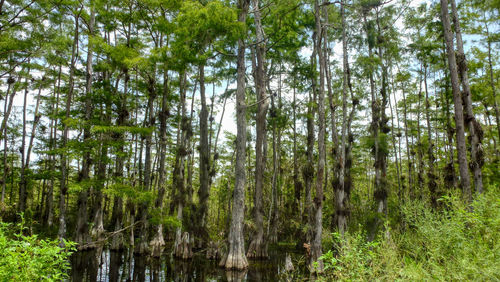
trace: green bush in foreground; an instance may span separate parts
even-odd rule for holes
[[[467,207],[456,197],[443,197],[441,201],[444,207],[439,211],[433,211],[420,202],[411,202],[401,207],[402,223],[392,230],[388,227],[374,242],[367,242],[365,234],[359,232],[352,234],[346,233],[342,240],[338,234],[334,234],[335,251],[326,252],[323,256],[326,271],[322,278],[344,280],[385,280],[390,281],[397,280],[420,281],[436,280],[451,281],[500,281],[500,199],[497,195],[496,189],[477,197],[471,207]]]
[[[12,231],[13,227],[6,223],[0,223],[0,281],[59,281],[68,277],[67,270],[70,268],[68,259],[74,248],[74,243],[65,241],[66,248],[59,248],[57,240],[44,240],[38,239],[36,235],[28,236],[23,235],[23,223],[19,224],[17,232]]]

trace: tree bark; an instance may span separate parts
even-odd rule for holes
[[[165,175],[166,173],[165,166],[167,150],[167,120],[169,113],[168,97],[169,93],[169,85],[168,70],[165,66],[163,80],[163,90],[161,104],[161,112],[159,113],[160,129],[160,148],[159,171],[158,181],[159,187],[157,197],[155,204],[155,208],[159,210],[162,215],[163,204],[163,200],[165,192]],[[149,244],[151,247],[151,254],[155,257],[160,257],[165,243],[163,236],[163,224],[159,223],[156,227],[156,232],[153,238]]]
[[[184,173],[185,171],[185,159],[187,155],[190,155],[189,140],[192,134],[191,119],[187,117],[185,104],[186,102],[187,82],[185,70],[180,75],[181,79],[180,88],[180,96],[179,107],[181,119],[180,130],[180,135],[178,136],[177,149],[173,174],[173,187],[176,194],[174,198],[174,202],[177,206],[177,220],[182,223],[183,217],[183,209],[187,199],[186,195],[186,189]],[[174,256],[185,259],[192,257],[191,246],[190,244],[182,246],[182,227],[177,227],[175,235],[174,250]],[[196,84],[195,86],[192,99],[194,100],[194,94],[196,91]]]
[[[139,205],[139,212],[141,224],[139,239],[139,243],[133,251],[138,254],[145,254],[148,250],[148,202],[144,201]],[[145,134],[145,156],[144,173],[142,189],[143,192],[148,192],[151,188],[151,173],[152,161],[151,163],[152,136],[153,132]],[[156,82],[155,78],[150,75],[152,74],[147,74],[148,80],[148,99],[147,106],[148,110],[147,121],[147,126],[151,129],[155,124],[154,101],[157,95],[155,86]]]
[[[246,130],[245,80],[245,44],[242,37],[238,41],[237,70],[237,89],[236,93],[237,121],[236,159],[235,178],[235,184],[233,200],[233,204],[230,229],[228,237],[228,251],[219,264],[227,269],[244,269],[248,267],[248,263],[245,254],[243,230],[244,222],[244,212],[245,184],[246,180],[245,171]],[[238,21],[243,24],[246,22],[246,17],[248,12],[249,0],[238,0],[238,6],[239,10]]]
[[[325,108],[324,101],[325,95],[324,91],[325,83],[325,71],[326,67],[321,43],[322,39],[322,26],[320,12],[319,0],[316,0],[314,5],[315,7],[315,30],[314,41],[319,63],[319,78],[318,101],[318,160],[316,176],[316,194],[314,198],[314,223],[313,236],[311,246],[310,271],[314,273],[319,273],[323,272],[324,265],[322,260],[318,259],[322,254],[322,217],[323,195],[323,185],[325,170],[325,134],[326,130],[325,125]]]
[[[45,210],[43,216],[42,222],[47,224],[48,227],[51,227],[53,223],[53,203],[54,175],[55,174],[51,173],[50,176],[49,186],[46,198],[46,203]],[[62,71],[62,67],[63,66],[59,65],[57,80],[57,85],[54,85],[54,96],[56,101],[52,108],[52,115],[57,116],[59,111],[60,89],[61,77]],[[52,152],[56,147],[57,129],[58,119],[52,119],[50,125],[49,147]],[[55,163],[55,157],[53,154],[49,154],[49,170],[52,172],[54,171]]]
[[[346,220],[347,212],[346,201],[345,178],[346,151],[347,141],[347,102],[348,80],[348,57],[346,27],[345,10],[345,0],[341,0],[342,43],[343,51],[343,73],[342,96],[342,117],[341,140],[339,156],[337,160],[339,169],[338,178],[338,184],[335,190],[335,203],[336,225],[338,231],[343,237],[347,226],[347,218]]]
[[[481,125],[474,115],[472,108],[472,101],[468,75],[468,69],[463,44],[459,20],[455,0],[451,0],[452,12],[457,44],[457,55],[456,53],[458,72],[462,87],[462,99],[464,106],[465,113],[464,114],[464,122],[469,131],[470,144],[471,148],[471,160],[470,164],[474,177],[474,187],[477,193],[483,193],[482,168],[484,161],[484,154],[482,144],[483,131]]]
[[[69,120],[74,88],[74,76],[76,67],[75,66],[77,59],[77,52],[79,36],[79,20],[80,14],[76,14],[74,17],[75,23],[74,40],[72,46],[72,53],[68,86],[69,88],[66,99],[65,114],[65,121],[62,121],[64,125],[61,148],[61,170],[60,189],[59,210],[60,208],[58,237],[60,246],[65,246],[64,239],[66,236],[66,198],[68,186],[66,182],[68,173],[67,162],[67,144],[69,135],[68,118]]]
[[[205,72],[203,64],[199,66],[199,73],[200,95],[201,102],[200,123],[200,149],[199,154],[200,158],[199,171],[200,187],[198,191],[199,205],[197,209],[197,214],[195,227],[196,233],[196,237],[199,241],[198,246],[203,248],[209,239],[209,234],[206,225],[206,219],[208,208],[209,190],[210,150],[208,140],[208,110],[206,102],[205,79]]]
[[[26,208],[27,194],[26,187],[26,174],[25,176],[26,170],[25,156],[26,138],[26,127],[27,123],[26,116],[27,107],[28,85],[29,87],[28,79],[30,70],[28,67],[28,73],[25,79],[25,83],[23,109],[23,118],[21,149],[20,147],[21,155],[21,171],[19,187],[19,192],[18,213],[24,213]]]
[[[90,40],[88,42],[86,68],[85,107],[85,114],[84,118],[85,122],[83,133],[83,141],[82,145],[84,149],[82,164],[82,169],[80,173],[79,182],[84,186],[82,191],[79,193],[77,207],[78,205],[78,211],[76,221],[75,242],[79,245],[79,249],[88,246],[90,239],[88,231],[88,212],[87,208],[88,194],[88,185],[91,162],[91,146],[89,145],[91,138],[90,125],[92,114],[92,103],[91,94],[92,90],[93,60],[93,47]],[[95,22],[95,12],[93,8],[91,8],[90,19],[88,25],[89,40],[92,36]]]
[[[260,0],[252,0],[252,4],[254,9],[254,19],[256,31],[256,35],[257,43],[255,52],[257,60],[254,71],[255,77],[255,84],[257,96],[256,138],[255,149],[255,183],[254,206],[253,214],[255,227],[256,229],[248,249],[247,257],[256,259],[263,258],[267,258],[267,243],[264,238],[263,213],[262,195],[264,183],[265,155],[264,145],[266,137],[266,118],[269,105],[268,95],[266,91],[265,55],[266,51],[265,36],[261,22]]]
[[[461,93],[454,47],[453,36],[449,19],[448,4],[448,0],[440,0],[442,21],[446,46],[446,51],[448,58],[448,64],[450,72],[451,81],[453,96],[456,131],[456,137],[458,156],[459,168],[461,184],[464,199],[470,203],[472,199],[470,177],[468,169],[468,164],[464,128],[464,117]]]
[[[428,186],[431,197],[431,203],[434,208],[437,208],[439,195],[437,189],[436,176],[434,172],[435,159],[434,152],[434,145],[432,137],[431,123],[430,118],[430,103],[428,90],[427,79],[427,66],[428,65],[424,64],[424,77],[425,101],[425,111],[427,127],[428,143],[428,160],[429,162],[427,175],[428,177]]]

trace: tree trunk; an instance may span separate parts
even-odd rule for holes
[[[20,147],[21,155],[21,171],[19,187],[19,192],[18,213],[24,213],[26,208],[27,195],[27,191],[26,176],[25,177],[26,169],[25,157],[26,137],[26,126],[27,122],[26,117],[27,106],[28,86],[29,85],[28,80],[30,70],[28,67],[28,73],[25,79],[24,104],[23,102],[23,117],[22,136],[21,149]]]
[[[429,163],[427,175],[428,177],[428,186],[431,197],[431,203],[434,208],[437,208],[438,202],[437,200],[440,196],[437,190],[436,176],[434,172],[435,159],[434,152],[434,145],[432,137],[431,123],[430,118],[430,103],[428,90],[427,79],[427,65],[424,65],[424,77],[425,101],[425,111],[427,127],[428,141],[428,158]]]
[[[248,267],[248,263],[245,254],[243,230],[244,224],[244,212],[245,184],[246,180],[245,171],[246,131],[246,115],[245,92],[245,44],[242,37],[238,41],[237,70],[237,88],[236,92],[237,124],[236,157],[235,180],[235,184],[230,228],[228,238],[228,248],[227,253],[219,264],[227,269],[244,269]],[[248,0],[238,0],[238,6],[239,10],[238,21],[243,24],[245,23],[249,4]]]
[[[340,150],[337,161],[338,163],[338,184],[335,190],[335,204],[336,226],[341,236],[344,236],[345,229],[347,228],[347,221],[346,217],[348,211],[346,205],[345,175],[347,132],[347,102],[348,80],[348,56],[346,28],[345,9],[345,0],[342,0],[341,5],[342,36],[343,56],[343,71],[342,104],[342,119],[341,138]]]
[[[200,152],[199,150],[200,161],[199,165],[200,167],[199,171],[200,187],[198,191],[199,205],[197,209],[196,223],[195,224],[194,230],[196,230],[196,237],[199,241],[197,245],[203,248],[209,239],[209,236],[206,224],[206,220],[208,208],[209,190],[209,181],[210,159],[209,155],[210,151],[208,140],[208,111],[206,102],[205,85],[205,72],[203,63],[199,68],[200,97],[201,101],[200,124]]]
[[[183,209],[187,199],[186,195],[186,189],[184,173],[185,171],[185,159],[187,155],[190,155],[189,140],[192,134],[191,119],[187,117],[185,104],[186,100],[187,85],[186,73],[182,72],[181,76],[180,91],[179,112],[181,121],[179,127],[180,133],[178,137],[176,158],[173,173],[173,186],[175,195],[174,202],[177,206],[177,220],[182,223],[183,219]],[[174,250],[174,256],[185,259],[192,257],[191,246],[190,244],[183,244],[182,239],[182,227],[177,227],[175,235]],[[192,99],[194,100],[194,95],[196,91],[196,84],[195,86]]]
[[[159,113],[160,129],[160,149],[159,172],[158,182],[159,186],[157,198],[155,204],[155,208],[159,210],[161,215],[163,208],[163,200],[165,192],[165,172],[166,174],[165,166],[167,150],[166,146],[167,144],[167,118],[169,115],[169,108],[167,100],[169,92],[168,77],[168,70],[165,66],[163,80],[163,91],[161,108],[161,112]],[[149,244],[151,247],[151,252],[152,256],[157,257],[161,255],[163,247],[165,244],[163,236],[163,225],[161,223],[156,226],[156,232],[153,239]]]
[[[47,224],[47,227],[51,227],[53,223],[53,200],[54,178],[54,174],[51,172],[50,177],[49,186],[46,198],[46,202],[45,210],[43,216],[42,222]],[[54,95],[56,101],[52,108],[52,115],[57,116],[59,111],[60,89],[62,67],[60,64],[59,66],[57,81],[57,85],[58,86],[54,85]],[[52,119],[50,123],[50,128],[49,147],[52,152],[56,147],[57,129],[58,119]],[[55,163],[55,156],[51,154],[49,157],[49,170],[52,172],[54,171]]]
[[[141,224],[139,238],[139,243],[133,251],[138,254],[145,254],[148,250],[148,201],[144,201],[140,203],[139,212]],[[148,192],[151,188],[151,168],[152,164],[151,160],[152,138],[152,133],[146,133],[144,137],[145,139],[145,156],[144,173],[142,189],[143,192]],[[156,83],[155,78],[148,74],[148,101],[147,103],[148,115],[146,115],[148,127],[153,127],[155,124],[154,101],[156,97]]]
[[[375,186],[374,197],[377,202],[377,211],[380,216],[387,216],[387,198],[388,194],[387,187],[387,162],[388,150],[378,147],[379,151],[375,163],[375,167],[378,172],[379,179],[375,181]],[[384,62],[383,49],[381,43],[378,46],[378,55],[382,64],[382,78],[380,94],[381,94],[381,103],[379,106],[378,120],[379,124],[378,126],[380,141],[384,141],[384,143],[380,145],[388,146],[386,141],[386,134],[389,133],[390,129],[387,124],[388,120],[385,112],[387,105],[387,67]],[[376,16],[377,24],[377,32],[378,37],[382,37],[379,18],[378,10]]]
[[[494,73],[492,58],[492,50],[491,46],[492,40],[491,42],[490,36],[489,29],[487,24],[485,24],[486,33],[487,35],[488,61],[490,84],[490,85],[492,89],[493,99],[493,106],[495,111],[495,115],[497,130],[499,140],[500,142],[500,112],[497,101],[497,96],[495,84]]]
[[[114,231],[118,233],[113,236],[110,246],[111,250],[119,250],[123,248],[124,239],[122,232],[118,232],[118,231],[122,229],[123,221],[123,198],[119,195],[114,196],[112,216],[111,220]],[[119,184],[124,184],[124,172],[125,152],[124,148],[125,138],[125,133],[115,133],[112,138],[119,143],[116,153],[116,157],[114,177]],[[129,112],[128,111],[127,102],[128,84],[130,77],[128,73],[128,68],[123,70],[124,75],[123,94],[121,94],[117,107],[117,112],[118,116],[116,121],[117,127],[124,126],[128,123]]]
[[[64,125],[61,148],[61,170],[60,189],[59,210],[60,208],[58,237],[60,246],[64,246],[64,239],[66,236],[66,199],[68,187],[66,182],[68,174],[67,161],[67,145],[69,134],[68,122],[63,121]],[[74,82],[75,66],[77,59],[76,52],[78,47],[79,31],[79,20],[80,14],[74,15],[75,21],[75,33],[73,42],[68,88],[69,90],[66,99],[65,116],[65,120],[69,120],[74,88]]]
[[[257,60],[256,65],[256,69],[254,69],[257,98],[256,136],[255,151],[256,162],[255,163],[255,183],[254,206],[253,215],[254,213],[254,223],[256,229],[248,249],[247,258],[267,258],[267,243],[264,238],[263,215],[262,195],[263,191],[265,163],[264,144],[266,137],[266,117],[269,105],[268,95],[266,92],[266,80],[265,65],[266,61],[265,56],[266,51],[265,36],[261,22],[261,16],[259,0],[252,0],[254,11],[254,19],[256,30],[256,35],[257,43],[255,52]]]
[[[90,126],[92,115],[92,100],[91,96],[92,88],[92,80],[93,70],[92,66],[93,62],[93,47],[89,39],[88,43],[86,67],[85,107],[85,114],[84,118],[85,122],[83,133],[83,148],[84,148],[82,164],[82,169],[80,173],[79,182],[84,186],[78,197],[78,210],[75,237],[75,242],[79,245],[79,249],[87,245],[90,240],[90,237],[88,233],[88,212],[87,208],[88,194],[88,190],[87,183],[89,182],[89,178],[91,162],[91,147],[89,144],[91,139]],[[88,25],[89,38],[93,35],[93,31],[95,22],[95,12],[93,8],[91,8],[90,19]]]
[[[324,101],[325,95],[324,91],[325,83],[325,71],[326,67],[321,43],[322,39],[322,24],[321,22],[319,0],[316,0],[314,5],[315,7],[315,29],[313,37],[319,63],[319,76],[318,103],[318,160],[316,176],[316,194],[314,198],[314,216],[313,233],[311,245],[311,255],[309,265],[311,273],[321,273],[324,267],[322,262],[319,258],[322,254],[322,217],[323,195],[323,185],[325,170],[325,134],[326,130],[325,125],[325,108]]]
[[[462,86],[462,99],[465,111],[464,118],[464,122],[469,131],[469,135],[471,148],[471,160],[470,165],[474,175],[474,185],[476,192],[483,193],[482,168],[484,161],[484,154],[482,144],[483,131],[479,122],[475,117],[472,108],[472,101],[467,68],[468,70],[467,63],[464,51],[459,19],[457,10],[455,0],[451,0],[452,13],[453,17],[453,22],[456,36],[457,46],[457,55],[456,53],[458,72]]]
[[[43,84],[45,77],[44,77],[38,82],[40,83],[36,100],[35,109],[33,116],[33,121],[30,138],[26,155],[25,165],[25,169],[28,170],[30,166],[31,153],[33,148],[36,131],[38,125],[41,118],[41,116],[39,113],[39,109],[41,98],[41,92]],[[26,182],[25,180],[25,184],[26,186]]]
[[[448,58],[448,66],[449,66],[453,95],[456,130],[456,137],[458,156],[459,168],[461,184],[464,199],[470,203],[472,199],[470,177],[468,169],[468,165],[466,147],[464,128],[464,118],[458,73],[453,40],[453,36],[449,19],[448,6],[447,0],[440,0],[441,6],[441,10],[442,22],[444,30],[444,35],[446,46],[446,51]]]
[[[4,127],[2,126],[0,129],[0,136],[4,137],[3,139],[4,143],[3,160],[3,164],[2,187],[2,192],[0,201],[1,211],[3,211],[4,207],[5,193],[7,178],[7,135],[6,126]],[[9,97],[9,93],[15,81],[16,80],[12,79],[8,81],[8,87],[5,95],[4,102],[4,111],[3,115],[5,120],[5,118],[7,113],[7,108]],[[3,125],[3,121],[2,124]]]

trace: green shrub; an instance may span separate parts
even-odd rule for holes
[[[453,281],[496,281],[500,280],[500,200],[497,195],[497,188],[482,195],[479,195],[471,206],[467,206],[454,196],[446,196],[441,199],[443,210],[433,211],[424,203],[417,201],[409,202],[400,208],[401,214],[400,223],[391,229],[388,225],[374,242],[368,242],[362,230],[347,234],[341,239],[338,234],[334,234],[335,248],[322,256],[326,269],[323,278],[343,280],[387,280],[426,281],[430,280]]]
[[[28,236],[23,235],[24,225],[24,221],[16,226],[17,232],[13,230],[13,226],[6,223],[0,223],[0,281],[60,281],[68,277],[67,272],[70,266],[68,260],[69,256],[74,250],[74,243],[65,241],[66,248],[59,248],[57,240],[40,240],[36,235]]]

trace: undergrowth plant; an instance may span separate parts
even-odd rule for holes
[[[67,272],[70,267],[68,258],[75,249],[74,242],[64,241],[66,247],[62,248],[58,246],[58,240],[46,240],[40,239],[35,235],[24,235],[25,228],[24,223],[24,219],[21,215],[21,222],[14,226],[11,224],[0,222],[0,281],[60,281],[68,278]]]
[[[436,211],[429,208],[426,204],[416,201],[410,201],[401,207],[402,220],[391,229],[388,224],[375,240],[370,242],[363,231],[346,233],[342,239],[339,234],[333,233],[335,245],[333,249],[325,253],[322,257],[325,267],[324,279],[367,281],[377,280],[436,281],[500,281],[500,201],[495,187],[489,192],[477,196],[475,201],[468,207],[455,195],[444,196],[440,199],[442,208]]]

